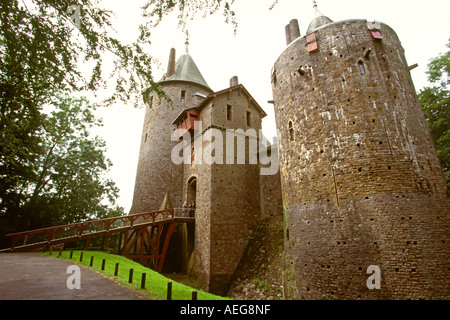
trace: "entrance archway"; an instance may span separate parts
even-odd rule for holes
[[[177,273],[190,274],[192,268],[194,256],[195,234],[195,223],[185,223],[179,222],[176,227],[175,232],[173,233],[165,260],[163,273]],[[197,197],[197,177],[192,177],[187,181],[186,196],[186,201],[196,203]],[[189,210],[186,216],[194,217],[194,210]]]
[[[196,206],[197,204],[197,178],[195,177],[193,177],[188,180],[187,193],[187,200],[185,200],[189,203],[193,202]],[[193,217],[194,215],[194,210],[190,210],[189,215],[189,216]]]

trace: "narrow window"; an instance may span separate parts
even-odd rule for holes
[[[365,67],[363,61],[360,60],[358,63],[360,72],[362,74],[366,74]]]
[[[153,96],[150,96],[149,103],[149,107],[152,108],[153,106]]]
[[[247,126],[250,126],[251,124],[251,112],[248,111],[247,114]]]
[[[182,90],[181,93],[181,103],[183,103],[184,105],[186,96],[186,91],[184,90]]]
[[[293,125],[292,121],[289,121],[289,135],[290,141],[294,141],[295,139]]]
[[[227,105],[227,120],[231,120],[232,118],[232,109],[231,105]]]

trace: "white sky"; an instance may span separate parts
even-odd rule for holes
[[[258,102],[268,115],[263,121],[263,132],[271,141],[276,132],[273,105],[267,103],[272,97],[270,78],[270,71],[276,60],[286,47],[285,26],[292,19],[298,19],[302,37],[312,19],[312,0],[281,0],[273,10],[267,10],[274,0],[236,0],[235,4],[238,26],[237,35],[233,34],[233,26],[225,23],[221,13],[203,19],[200,15],[196,20],[188,23],[190,38],[189,51],[209,86],[216,92],[229,86],[229,79],[236,74],[241,82]],[[318,0],[319,10],[334,21],[349,19],[373,19],[386,23],[396,31],[406,52],[406,56],[409,66],[417,62],[420,66],[411,72],[417,91],[428,84],[425,72],[429,60],[446,51],[446,45],[450,36],[450,0],[430,0],[426,1],[410,0],[379,0],[375,1],[361,0]],[[112,107],[101,109],[98,114],[104,119],[104,125],[98,133],[107,141],[108,155],[114,165],[111,171],[112,178],[120,189],[120,197],[118,204],[128,212],[132,202],[144,113],[144,108],[135,108],[118,104]],[[165,72],[171,47],[177,49],[177,58],[184,53],[185,36],[177,26],[174,14],[161,23],[152,33],[151,55],[160,61],[161,68],[154,67],[155,80],[159,80]],[[104,7],[113,10],[117,17],[117,22],[114,26],[118,33],[117,37],[125,41],[134,41],[141,16],[140,6],[146,1],[140,0],[104,0]]]

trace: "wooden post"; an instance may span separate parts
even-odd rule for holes
[[[172,300],[172,282],[168,282],[167,285],[167,300]]]
[[[90,263],[90,267],[92,267],[93,266],[94,256],[91,256]]]
[[[133,268],[130,268],[129,273],[129,281],[127,282],[132,283],[133,279]]]
[[[58,257],[59,256],[61,256],[62,255],[63,247],[61,247],[59,251]]]
[[[90,242],[90,238],[87,238],[85,242],[85,250],[89,250]]]
[[[197,291],[192,291],[192,300],[197,300]]]
[[[145,289],[146,275],[146,273],[142,273],[141,284],[141,289]]]
[[[118,276],[119,265],[118,261],[115,266],[115,271],[114,275],[117,276]]]
[[[107,233],[105,242],[104,247],[104,251],[107,252],[108,252],[109,247],[109,243],[110,237],[109,233]]]
[[[121,251],[122,245],[122,238],[124,234],[123,232],[119,234],[118,241],[117,251],[116,253],[117,255],[121,255],[122,249]]]
[[[83,258],[83,256],[84,252],[81,252],[80,255],[79,261],[82,262]]]
[[[105,267],[106,259],[103,259],[102,261],[102,265],[101,270],[104,271],[105,269]]]
[[[70,259],[74,258],[73,257],[73,248],[70,253]]]
[[[50,246],[49,251],[49,255],[52,255],[53,247]]]

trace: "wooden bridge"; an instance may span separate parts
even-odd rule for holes
[[[104,250],[109,247],[110,235],[119,233],[119,254],[152,268],[157,272],[161,272],[171,237],[178,223],[195,223],[195,217],[175,217],[175,208],[158,211],[90,221],[14,233],[5,236],[11,238],[11,248],[0,250],[0,252],[12,252],[29,251],[51,247],[81,240],[85,240],[85,250],[89,249],[91,239],[100,237],[104,237]]]

